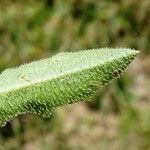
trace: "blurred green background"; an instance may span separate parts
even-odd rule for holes
[[[98,91],[90,102],[77,104],[72,105],[58,109],[51,118],[46,119],[33,115],[20,116],[9,123],[4,127],[0,129],[0,150],[81,150],[127,150],[150,150],[150,0],[0,0],[0,71],[20,64],[41,58],[45,58],[61,51],[79,50],[91,48],[110,47],[128,47],[140,50],[142,53],[130,66],[124,75],[119,79],[112,82],[101,91]]]

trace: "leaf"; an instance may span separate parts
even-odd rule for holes
[[[137,55],[139,52],[134,50],[128,49],[111,49],[105,48],[103,49],[98,49],[88,50],[76,52],[68,52],[60,53],[50,58],[45,59],[33,62],[28,64],[22,65],[17,68],[8,69],[0,74],[0,126],[5,125],[6,122],[11,120],[14,117],[21,114],[30,113],[41,115],[44,117],[49,117],[58,106],[62,106],[68,104],[80,101],[84,101],[91,98],[92,96],[99,87],[101,87],[113,79],[119,76],[129,64]]]

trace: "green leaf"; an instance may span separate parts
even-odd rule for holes
[[[0,78],[0,126],[4,125],[8,121],[9,121],[14,117],[21,114],[30,113],[41,115],[44,117],[49,117],[57,107],[76,102],[86,100],[91,98],[91,97],[99,87],[101,87],[113,79],[119,76],[129,64],[137,55],[139,52],[134,50],[128,49],[111,49],[105,48],[103,49],[95,49],[69,53],[69,52],[60,53],[50,58],[45,59],[37,61],[27,64],[19,66],[18,68],[8,69],[1,73]]]

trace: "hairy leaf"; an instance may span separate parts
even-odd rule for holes
[[[110,49],[106,48],[104,49],[95,49],[69,53],[69,52],[60,53],[50,58],[45,59],[33,62],[28,64],[22,65],[17,68],[8,69],[4,71],[0,74],[0,126],[4,125],[8,121],[9,121],[14,117],[21,114],[30,113],[41,115],[44,117],[49,117],[55,109],[59,106],[61,106],[79,101],[83,101],[89,99],[95,92],[98,88],[103,86],[114,78],[118,77],[129,64],[137,55],[138,51],[133,50],[129,49]]]

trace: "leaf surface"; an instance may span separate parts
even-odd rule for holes
[[[128,49],[111,49],[106,48],[100,49],[87,50],[76,52],[66,52],[60,53],[50,58],[44,59],[27,64],[21,65],[21,66],[3,71],[0,75],[0,126],[4,125],[8,121],[9,121],[14,117],[21,114],[30,113],[41,115],[44,117],[49,117],[58,106],[61,106],[79,101],[84,101],[90,99],[92,95],[96,92],[96,90],[106,84],[113,79],[119,76],[130,63],[137,55],[139,52],[134,50]]]

